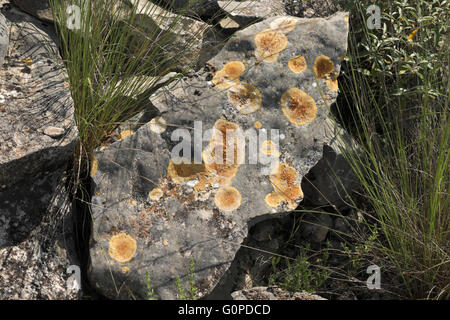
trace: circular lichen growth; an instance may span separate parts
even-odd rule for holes
[[[168,167],[168,173],[169,177],[171,177],[173,181],[179,183],[188,181],[197,178],[199,174],[205,173],[205,164],[200,164],[192,163],[186,158],[176,158],[170,160]]]
[[[125,130],[121,132],[120,132],[118,140],[120,140],[124,139],[129,136],[133,134],[135,132],[131,130]]]
[[[109,242],[109,254],[111,258],[119,262],[127,262],[131,260],[135,254],[137,247],[136,241],[133,237],[123,232],[116,235],[112,236]]]
[[[288,43],[288,38],[282,33],[271,29],[267,29],[260,32],[255,36],[254,40],[256,47],[255,54],[256,58],[260,59],[267,63],[273,63],[278,60],[279,55],[286,47]]]
[[[218,190],[214,198],[214,202],[217,208],[225,212],[231,212],[239,208],[241,204],[241,195],[239,191],[235,188],[230,186],[226,186],[218,189]]]
[[[282,202],[286,202],[289,209],[295,209],[297,205],[296,201],[300,198],[303,198],[303,194],[299,180],[299,175],[295,168],[285,163],[277,162],[272,171],[270,176],[270,180],[272,184],[274,191],[267,195],[265,199],[266,204],[270,207],[275,207],[279,206]]]
[[[238,84],[239,84],[239,77],[243,74],[245,70],[245,66],[243,62],[239,61],[232,61],[227,63],[224,67],[215,74],[211,82],[215,85],[215,87],[219,89],[224,90],[228,89]]]
[[[257,129],[261,129],[262,127],[262,123],[259,121],[255,121],[254,123],[254,127]]]
[[[308,124],[312,122],[316,117],[317,113],[317,109],[316,104],[313,98],[303,91],[297,88],[291,88],[286,91],[282,96],[281,100],[281,104],[283,113],[291,123],[299,126]]]
[[[338,81],[336,76],[334,76],[330,78],[325,80],[326,84],[328,89],[334,92],[337,92],[338,90]]]
[[[288,33],[295,29],[295,28],[297,24],[297,19],[290,17],[280,17],[271,22],[270,25],[271,29],[283,33]]]
[[[262,100],[262,96],[260,91],[254,86],[250,84],[246,83],[241,83],[233,87],[228,91],[228,97],[230,102],[240,113],[245,114],[249,114],[254,112],[258,110],[261,106]]]
[[[94,176],[96,173],[98,169],[98,162],[97,158],[93,155],[91,161],[90,173],[90,177],[94,177]]]
[[[284,199],[283,195],[277,192],[272,192],[268,194],[267,194],[265,198],[265,201],[268,206],[274,208],[278,207],[284,200]]]
[[[159,134],[163,133],[166,130],[167,124],[166,120],[162,117],[154,117],[149,123],[149,129],[153,132]]]
[[[291,71],[297,74],[298,74],[306,70],[307,66],[305,58],[302,56],[295,56],[289,60],[288,66]]]
[[[269,156],[273,156],[277,157],[280,155],[277,144],[275,143],[271,140],[265,140],[261,145],[260,151],[264,154]]]
[[[230,179],[234,177],[245,158],[245,141],[243,133],[238,124],[221,119],[218,119],[214,125],[213,135],[206,149],[202,153],[202,158],[205,164],[206,170],[226,179]]]
[[[149,192],[149,198],[154,201],[156,201],[160,199],[163,195],[163,191],[159,188],[155,188]]]
[[[322,55],[318,57],[317,57],[314,62],[314,71],[316,78],[323,79],[324,79],[334,72],[334,64],[328,56]]]

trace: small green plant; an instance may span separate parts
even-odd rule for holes
[[[154,291],[153,287],[151,283],[151,280],[148,269],[147,271],[146,269],[146,276],[147,294],[147,299],[150,300],[157,300],[154,296]]]
[[[179,299],[184,300],[196,300],[196,294],[198,289],[195,284],[195,274],[194,261],[191,257],[190,261],[188,279],[188,286],[186,289],[181,283],[180,277],[176,276],[176,284],[178,292],[178,295]]]
[[[269,278],[269,285],[276,285],[283,289],[292,292],[300,292],[304,291],[309,292],[316,292],[325,282],[329,276],[327,269],[318,268],[310,263],[308,260],[308,254],[310,250],[309,244],[306,247],[301,249],[299,256],[293,262],[288,259],[285,259],[285,266],[280,267],[281,257],[279,256],[272,258],[272,267],[273,271]],[[320,264],[326,264],[328,258],[328,254],[324,252]]]

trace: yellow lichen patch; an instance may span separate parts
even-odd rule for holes
[[[337,75],[333,75],[333,76],[325,80],[326,84],[328,89],[334,92],[337,92],[338,90],[338,84]]]
[[[220,70],[213,76],[212,83],[219,89],[224,90],[239,84],[239,77],[244,73],[245,69],[245,64],[240,61],[233,61],[228,63]]]
[[[318,57],[317,57],[314,62],[314,71],[316,78],[323,79],[325,78],[334,72],[334,64],[328,56],[322,55]]]
[[[175,182],[179,183],[191,180],[197,178],[199,174],[205,173],[206,169],[204,164],[200,164],[190,163],[188,159],[184,158],[179,159],[174,159],[177,161],[170,160],[168,167],[168,174],[172,179]]]
[[[159,134],[163,133],[166,130],[167,124],[165,119],[161,117],[154,117],[149,123],[149,127],[151,131]]]
[[[281,204],[281,202],[287,202],[289,208],[294,210],[297,205],[296,200],[303,197],[303,193],[301,189],[301,185],[298,181],[299,175],[296,170],[296,169],[285,163],[278,162],[273,169],[270,176],[270,180],[274,189],[274,191],[266,196],[266,204],[272,207],[275,207]]]
[[[119,262],[127,262],[132,259],[136,252],[137,246],[136,241],[133,237],[123,232],[116,235],[112,236],[109,242],[109,254],[111,258]]]
[[[296,25],[297,25],[297,21],[295,18],[289,17],[282,17],[276,19],[270,23],[270,28],[276,31],[283,33],[288,33],[295,29]]]
[[[262,123],[260,121],[256,121],[255,123],[254,121],[254,127],[257,129],[261,129],[262,127]]]
[[[168,240],[166,239],[163,240],[163,245],[166,246],[169,244]]]
[[[93,177],[95,175],[98,169],[98,161],[96,157],[94,156],[93,155],[91,161],[90,176]]]
[[[133,134],[135,132],[131,130],[125,130],[121,132],[119,136],[119,140],[121,140]]]
[[[121,272],[126,273],[130,271],[130,268],[128,267],[124,267],[120,269],[123,271]]]
[[[278,150],[278,147],[273,141],[269,140],[265,140],[261,145],[260,151],[264,154],[269,156],[273,156],[278,157],[280,154]]]
[[[241,195],[239,191],[235,188],[230,186],[226,186],[218,189],[218,190],[214,198],[214,202],[217,208],[225,212],[231,212],[239,208],[241,204]]]
[[[132,206],[136,206],[137,205],[137,201],[133,199],[130,199],[130,203]]]
[[[291,71],[297,74],[298,74],[306,70],[307,66],[305,58],[302,56],[295,56],[289,60],[288,66]]]
[[[284,114],[288,119],[292,123],[299,126],[308,124],[312,122],[316,117],[317,113],[317,109],[316,104],[313,98],[303,91],[297,88],[291,88],[286,91],[282,96],[281,101],[282,110]]]
[[[150,191],[148,197],[149,195],[150,200],[157,201],[163,196],[163,191],[159,188],[154,188],[154,189]]]
[[[274,208],[278,207],[284,200],[284,198],[280,193],[274,192],[270,192],[272,193],[267,194],[265,198],[265,201],[268,206]]]
[[[213,135],[208,146],[202,153],[202,157],[205,164],[206,170],[224,178],[229,179],[233,178],[236,174],[245,157],[245,148],[245,141],[243,133],[239,126],[237,124],[221,119],[219,119],[214,126]]]
[[[254,112],[258,110],[261,106],[262,100],[262,96],[260,91],[254,86],[250,84],[246,83],[241,83],[229,89],[228,93],[228,97],[230,102],[240,113],[245,114],[249,114]]]
[[[282,33],[271,29],[267,29],[260,32],[255,36],[254,40],[256,47],[255,54],[256,58],[260,59],[267,63],[273,63],[278,60],[279,55],[286,47],[288,43],[288,38]]]

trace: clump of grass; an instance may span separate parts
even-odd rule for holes
[[[70,89],[75,106],[75,116],[80,138],[77,159],[86,158],[121,124],[148,106],[148,98],[158,87],[158,82],[169,72],[186,62],[186,58],[194,50],[191,46],[196,43],[195,39],[206,29],[199,30],[194,34],[185,35],[186,45],[181,48],[175,40],[176,31],[182,27],[182,16],[170,17],[168,11],[162,12],[149,1],[135,1],[131,2],[112,0],[64,0],[50,2],[61,43],[61,52],[67,70]],[[73,28],[77,12],[68,10],[70,6],[80,7],[79,28]],[[154,22],[145,18],[141,12],[146,12],[153,17]],[[164,25],[164,30],[157,28],[157,24]]]
[[[301,248],[298,256],[292,261],[285,258],[283,264],[281,261],[281,256],[273,257],[272,260],[272,273],[269,275],[268,284],[278,286],[283,289],[292,292],[317,292],[329,277],[329,271],[325,268],[320,269],[315,265],[311,264],[308,260],[311,256],[309,244],[308,244],[303,248]],[[324,250],[322,255],[321,264],[326,264],[328,259],[328,251]]]
[[[450,2],[436,0],[430,1],[419,0],[415,1],[380,1],[382,30],[369,30],[366,25],[366,8],[371,5],[370,1],[351,2],[351,31],[344,75],[340,80],[341,97],[337,105],[347,130],[353,133],[360,145],[362,153],[352,152],[347,154],[348,160],[361,183],[364,202],[370,206],[365,211],[366,221],[375,221],[381,230],[380,235],[372,246],[372,254],[386,261],[394,269],[381,272],[392,272],[400,277],[401,288],[395,288],[405,296],[418,299],[450,299],[450,202],[449,143],[450,131],[448,98],[450,83],[448,75]],[[361,206],[355,201],[354,206]]]

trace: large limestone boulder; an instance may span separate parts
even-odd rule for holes
[[[74,108],[62,62],[60,58],[52,29],[44,26],[36,19],[14,8],[5,14],[10,32],[9,53],[5,58],[4,66],[0,70],[0,94],[3,98],[0,106],[0,186],[6,187],[39,172],[44,171],[48,168],[53,168],[66,161],[72,153],[77,137],[77,133],[74,117]]]
[[[9,33],[8,28],[6,24],[6,20],[4,16],[0,13],[0,69],[3,64],[4,58],[6,55],[8,51],[9,43]]]
[[[203,71],[191,77],[182,79],[155,93],[151,100],[162,114],[134,132],[129,132],[118,141],[96,153],[92,160],[91,174],[94,184],[91,208],[94,221],[91,248],[90,280],[94,287],[111,298],[146,298],[147,272],[157,298],[170,299],[179,297],[179,286],[188,287],[193,272],[195,277],[196,297],[202,297],[211,292],[231,263],[247,233],[248,227],[255,222],[295,209],[303,197],[301,180],[322,157],[323,144],[330,142],[325,129],[329,112],[328,106],[337,98],[337,79],[341,58],[346,53],[348,25],[346,13],[339,13],[326,19],[303,19],[284,16],[270,18],[238,32],[208,64]]]

